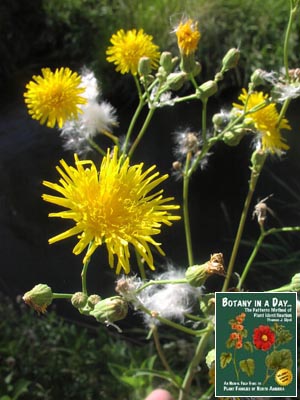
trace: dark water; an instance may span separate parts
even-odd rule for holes
[[[44,179],[55,181],[57,177],[55,166],[62,157],[72,162],[72,155],[63,151],[58,132],[42,126],[28,116],[20,91],[1,106],[0,131],[0,252],[1,256],[0,279],[0,290],[13,296],[24,293],[37,283],[47,283],[57,292],[72,292],[80,290],[80,277],[82,257],[71,254],[77,239],[71,239],[49,246],[48,238],[64,230],[69,225],[64,221],[46,217],[52,206],[42,202],[43,187],[41,183]],[[209,259],[211,253],[223,252],[227,263],[247,188],[247,181],[249,177],[249,140],[245,139],[238,148],[230,148],[221,143],[216,146],[206,169],[193,177],[190,190],[191,226],[194,242],[195,261],[201,263]],[[283,160],[270,159],[258,185],[255,200],[273,193],[274,197],[270,203],[281,221],[295,225],[300,223],[300,186],[299,179],[300,163],[299,118],[298,103],[291,108],[289,114],[294,130],[289,136],[291,150]],[[193,130],[200,130],[201,110],[198,104],[192,103],[187,107],[168,108],[157,112],[141,145],[135,156],[135,161],[145,160],[146,165],[156,163],[161,173],[170,173],[173,159],[173,145],[171,133],[178,129],[189,127]],[[88,277],[88,289],[106,296],[113,293],[115,277],[108,266],[105,248],[98,251],[91,264]],[[159,259],[163,266],[168,261],[174,262],[175,266],[186,267],[187,261],[182,222],[163,230],[160,239],[168,256],[167,260]],[[249,283],[252,290],[259,288],[263,275],[265,288],[270,289],[280,285],[299,269],[296,264],[288,271],[262,271],[250,274]],[[181,202],[181,182],[171,178],[166,186],[166,194],[173,195]],[[126,126],[133,109],[115,101],[120,110],[120,126]],[[255,221],[249,220],[249,226],[245,238],[257,238],[258,230]],[[300,250],[300,238],[295,235],[286,242],[293,251]],[[249,254],[249,247],[243,246],[239,255],[239,263],[243,263]],[[213,107],[218,110],[221,99],[217,99]],[[288,185],[289,193],[284,190],[283,183]],[[270,224],[278,222],[270,219]],[[121,128],[118,133],[123,133]]]

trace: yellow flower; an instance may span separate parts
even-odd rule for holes
[[[147,57],[150,59],[151,67],[153,68],[157,67],[160,54],[158,50],[158,46],[152,43],[153,37],[144,33],[143,28],[138,31],[136,29],[125,31],[121,28],[117,33],[112,35],[111,40],[112,46],[109,46],[106,52],[107,56],[107,61],[114,63],[116,66],[116,70],[124,74],[129,72],[133,75],[137,75],[139,60],[143,57]]]
[[[175,30],[177,38],[179,48],[181,53],[187,56],[194,53],[196,51],[201,35],[198,29],[198,22],[191,20],[193,19],[188,19],[185,23],[181,22]]]
[[[143,163],[131,166],[129,164],[129,158],[118,158],[118,152],[116,147],[111,155],[108,149],[107,155],[103,158],[99,172],[92,161],[88,160],[80,161],[75,153],[75,167],[69,166],[63,159],[61,163],[62,167],[56,167],[61,177],[58,184],[45,181],[44,185],[60,193],[62,196],[43,195],[44,200],[66,208],[67,210],[49,214],[50,217],[57,217],[75,220],[75,226],[49,240],[50,244],[78,234],[79,241],[72,251],[75,255],[79,254],[89,245],[87,253],[83,261],[86,262],[99,245],[106,244],[108,255],[109,264],[112,268],[116,265],[113,257],[117,256],[116,274],[120,273],[122,268],[126,273],[130,272],[129,257],[130,259],[129,245],[132,244],[151,269],[154,269],[153,258],[149,244],[155,247],[160,254],[164,255],[159,243],[151,237],[160,233],[162,224],[172,225],[172,220],[180,220],[179,216],[170,215],[170,210],[177,210],[180,206],[167,204],[174,198],[162,198],[163,189],[151,193],[160,183],[167,179],[168,175],[159,176],[158,172],[153,172],[155,165],[143,172]]]
[[[247,114],[246,119],[253,124],[255,128],[261,136],[261,144],[262,150],[272,153],[277,153],[281,150],[286,150],[289,148],[281,134],[280,129],[286,129],[290,130],[291,128],[287,119],[283,117],[278,125],[279,118],[279,114],[276,108],[276,103],[270,103],[257,111]],[[268,95],[261,92],[253,92],[248,95],[247,89],[243,89],[239,99],[244,105],[233,103],[233,107],[244,111],[246,105],[246,111],[250,111],[259,105],[264,103],[268,99]]]
[[[42,76],[33,75],[33,80],[26,85],[27,91],[24,95],[28,110],[33,119],[39,120],[41,124],[47,124],[47,126],[53,128],[56,122],[61,129],[66,120],[72,118],[76,118],[81,111],[78,105],[86,103],[86,99],[79,95],[85,91],[84,87],[80,87],[81,82],[81,78],[77,73],[73,72],[68,68],[64,68],[56,69],[54,73],[48,68],[42,68]]]

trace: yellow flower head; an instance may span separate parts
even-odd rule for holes
[[[279,152],[282,150],[286,150],[290,147],[286,143],[280,132],[281,129],[286,129],[290,130],[291,128],[287,119],[283,117],[278,125],[279,118],[279,114],[276,108],[276,103],[270,103],[257,111],[247,114],[246,119],[253,124],[255,128],[261,136],[261,146],[263,151],[267,151],[274,154]],[[233,107],[242,110],[247,109],[244,111],[249,111],[262,104],[268,99],[268,95],[261,92],[253,92],[249,94],[246,89],[243,89],[239,99],[244,105],[233,103]]]
[[[188,19],[185,23],[181,22],[175,30],[177,38],[179,48],[181,53],[187,56],[194,53],[196,51],[201,35],[198,29],[198,22],[191,20],[193,19]]]
[[[111,155],[108,151],[101,164],[99,172],[92,161],[88,160],[80,161],[75,153],[75,167],[67,165],[65,161],[61,161],[62,168],[58,166],[57,169],[61,176],[59,183],[43,182],[45,186],[58,192],[62,196],[43,195],[44,200],[63,207],[67,210],[49,214],[50,217],[60,217],[74,220],[76,226],[48,240],[50,244],[78,234],[79,241],[72,251],[75,255],[79,254],[89,245],[84,261],[85,262],[89,259],[97,247],[105,243],[108,251],[109,265],[113,268],[115,264],[114,256],[117,256],[116,274],[120,273],[121,269],[126,273],[130,272],[129,257],[130,259],[129,244],[132,244],[151,269],[154,269],[153,258],[149,244],[155,247],[160,254],[164,255],[159,243],[151,237],[160,233],[162,224],[172,225],[172,220],[179,220],[179,216],[171,215],[170,210],[177,210],[180,206],[167,204],[174,198],[162,198],[163,189],[151,193],[162,182],[167,179],[168,175],[159,176],[158,172],[153,172],[155,165],[143,172],[143,163],[131,166],[129,164],[129,158],[118,158],[118,152],[116,147]]]
[[[107,61],[114,63],[116,66],[116,70],[124,74],[129,72],[133,75],[137,75],[139,61],[142,57],[146,57],[150,59],[151,67],[156,69],[160,55],[157,44],[156,46],[152,41],[153,37],[144,33],[143,28],[138,31],[136,29],[125,31],[121,28],[117,33],[112,35],[111,40],[112,46],[109,46],[106,52],[107,56]]]
[[[57,122],[60,129],[66,121],[71,118],[77,118],[78,114],[81,110],[78,105],[86,103],[86,99],[79,95],[85,91],[84,87],[80,87],[81,82],[81,78],[77,73],[73,72],[68,68],[64,68],[56,69],[54,73],[48,68],[42,68],[42,76],[33,76],[33,80],[26,85],[27,91],[24,95],[28,110],[33,119],[39,120],[41,124],[47,124],[47,126],[53,128]]]

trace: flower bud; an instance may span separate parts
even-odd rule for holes
[[[194,68],[192,72],[192,73],[194,77],[198,75],[199,75],[202,70],[202,65],[197,61],[196,60]]]
[[[182,72],[177,72],[179,73],[172,73],[168,75],[166,82],[167,86],[172,90],[176,91],[181,89],[186,80],[186,73]]]
[[[225,126],[229,123],[230,119],[229,113],[221,112],[213,115],[212,120],[214,127],[217,131],[224,129]]]
[[[125,318],[128,312],[128,306],[126,301],[122,297],[118,296],[112,296],[114,297],[107,298],[100,301],[96,304],[94,308],[90,313],[90,315],[94,316],[98,322],[105,323],[112,323],[116,321],[121,320]]]
[[[218,86],[216,82],[212,80],[209,80],[201,85],[199,88],[200,92],[200,99],[202,100],[206,100],[217,92],[218,88]]]
[[[239,61],[240,55],[240,51],[236,48],[231,48],[226,54],[223,59],[222,62],[222,71],[224,72],[236,67]]]
[[[265,152],[263,150],[259,149],[252,153],[251,160],[251,168],[253,172],[259,172],[261,169],[264,163],[266,156]]]
[[[169,73],[172,71],[174,64],[172,58],[172,54],[169,52],[165,51],[161,53],[160,62],[160,64],[167,73]]]
[[[87,300],[87,303],[90,308],[93,309],[96,304],[101,300],[101,297],[99,295],[95,294],[91,295],[90,295]]]
[[[242,129],[238,129],[234,131],[227,131],[223,136],[223,141],[229,146],[233,147],[238,145],[243,137],[244,137],[245,131]]]
[[[149,57],[141,57],[138,64],[138,71],[141,76],[146,76],[150,75],[151,71],[151,61]]]
[[[71,299],[71,302],[74,307],[78,309],[84,308],[87,302],[88,297],[85,293],[81,292],[77,292],[75,293],[74,293]]]
[[[46,308],[52,303],[53,298],[53,294],[51,289],[48,285],[44,284],[38,284],[31,290],[25,293],[23,297],[24,302],[31,307],[36,311],[39,313],[44,313],[46,312]]]

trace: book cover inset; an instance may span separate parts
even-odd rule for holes
[[[222,397],[297,397],[297,317],[296,312],[297,294],[290,292],[279,293],[273,292],[219,292],[215,294],[216,310],[215,347],[216,351],[215,366],[215,397]]]

